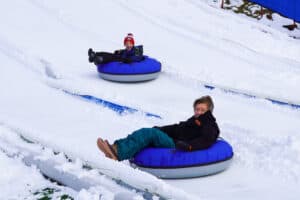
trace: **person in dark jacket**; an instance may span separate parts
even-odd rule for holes
[[[116,50],[114,53],[102,52],[95,52],[90,48],[88,51],[89,62],[93,63],[96,65],[103,64],[111,62],[120,62],[129,63],[142,61],[144,59],[143,52],[143,47],[142,45],[138,46],[134,46],[134,41],[133,34],[129,33],[124,39],[124,43],[125,49],[120,50]]]
[[[136,131],[124,138],[116,140],[112,145],[106,140],[98,137],[97,144],[100,150],[104,153],[106,157],[119,161],[129,159],[133,157],[137,153],[143,149],[150,146],[155,147],[175,148],[180,150],[187,151],[199,150],[208,148],[216,142],[220,132],[215,118],[212,113],[214,108],[213,99],[209,96],[204,96],[195,100],[193,105],[194,115],[187,120],[176,124],[166,126],[149,128],[143,128]]]

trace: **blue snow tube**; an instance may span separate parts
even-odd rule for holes
[[[216,143],[209,148],[204,150],[190,151],[190,152],[167,148],[146,148],[137,154],[136,154],[134,158],[130,160],[131,165],[142,170],[150,173],[158,177],[167,179],[188,178],[198,177],[210,175],[218,173],[228,168],[232,160],[233,156],[233,149],[229,143],[222,139],[218,139]]]
[[[118,62],[112,62],[105,64],[101,64],[97,66],[97,69],[99,73],[102,78],[107,80],[121,82],[138,82],[151,80],[157,78],[161,70],[161,63],[154,59],[147,56],[146,57],[145,55],[143,60],[139,62],[135,62],[127,64],[126,63]]]

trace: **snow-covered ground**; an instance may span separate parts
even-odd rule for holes
[[[0,92],[0,142],[5,143],[6,134],[21,134],[53,150],[64,152],[70,156],[90,163],[109,178],[120,179],[135,188],[148,191],[162,197],[180,199],[299,199],[300,173],[300,110],[273,104],[263,99],[250,99],[243,96],[226,93],[218,89],[209,91],[201,83],[209,83],[222,87],[245,91],[258,96],[270,97],[300,104],[299,86],[300,82],[300,42],[277,30],[212,7],[201,1],[141,1],[137,0],[117,1],[88,0],[83,2],[73,1],[11,0],[0,5]],[[131,168],[126,161],[119,163],[106,159],[98,150],[95,144],[99,135],[111,141],[124,136],[139,128],[172,123],[188,118],[192,113],[192,103],[195,98],[209,94],[215,99],[215,115],[222,131],[221,135],[231,143],[235,152],[234,162],[229,170],[214,176],[183,180],[160,180],[148,174]],[[145,53],[160,60],[163,65],[163,71],[158,79],[150,82],[134,84],[124,84],[108,82],[99,78],[93,65],[87,63],[87,50],[90,46],[97,50],[111,51],[120,48],[124,36],[129,32],[133,32],[138,44],[143,44]],[[111,110],[64,93],[61,89],[83,94],[90,94],[117,103],[160,115],[163,119],[149,118],[140,113],[130,114],[121,116]],[[1,170],[28,170],[37,177],[37,183],[46,184],[36,170],[23,166],[21,161],[7,157],[1,153]],[[17,193],[6,185],[0,188],[0,193],[9,197]],[[29,191],[23,188],[20,194],[27,195]],[[9,168],[16,162],[20,169]],[[0,175],[1,185],[7,179]],[[15,179],[18,175],[9,177]]]
[[[43,177],[35,167],[26,167],[20,160],[20,158],[16,157],[9,158],[4,152],[0,151],[0,170],[1,168],[0,184],[1,190],[0,195],[0,199],[35,199],[48,196],[49,197],[58,198],[66,194],[71,194],[71,196],[77,195],[75,191],[59,186],[48,181]],[[51,194],[51,190],[56,191]]]
[[[288,18],[284,17],[277,13],[260,6],[259,4],[251,3],[250,1],[240,0],[230,0],[228,1],[223,1],[225,2],[224,7],[225,10],[228,10],[228,12],[233,12],[238,13],[239,16],[242,17],[246,18],[255,22],[258,22],[267,26],[277,29],[277,30],[286,34],[295,39],[299,40],[300,38],[300,30],[299,23],[295,22],[298,27],[294,30],[290,30],[284,27],[284,26],[293,24],[293,20]],[[222,0],[206,0],[209,5],[216,7],[221,7]],[[263,11],[263,15],[262,17],[259,13],[262,9]],[[200,2],[195,0],[194,3],[196,4]],[[267,17],[267,14],[270,14],[271,12],[272,14]],[[260,30],[264,31],[263,29]],[[244,5],[247,4],[247,6]],[[251,16],[246,16],[249,15]]]

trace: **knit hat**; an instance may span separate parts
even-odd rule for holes
[[[134,41],[133,34],[132,33],[128,33],[126,37],[124,39],[124,46],[127,42],[131,42],[134,46]]]

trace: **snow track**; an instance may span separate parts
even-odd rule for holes
[[[242,126],[235,126],[231,123],[221,124],[221,128],[223,131],[222,135],[232,143],[235,149],[236,155],[235,162],[237,166],[244,167],[246,166],[250,169],[256,170],[257,166],[262,166],[261,169],[273,176],[279,174],[285,177],[287,181],[292,180],[296,182],[300,181],[297,173],[300,169],[299,158],[297,158],[297,150],[293,149],[297,144],[292,141],[299,141],[299,138],[295,136],[294,137],[288,136],[270,140],[266,137],[261,136],[257,137],[255,131],[251,130],[243,130]],[[170,189],[166,189],[164,185],[162,192],[158,186],[161,184],[154,179],[148,179],[149,182],[146,183],[135,180],[131,180],[125,173],[119,173],[121,169],[128,171],[130,168],[129,166],[117,167],[118,171],[105,170],[112,166],[108,163],[104,165],[98,163],[94,165],[97,168],[103,169],[102,173],[106,174],[110,177],[121,180],[135,187],[167,198],[178,197],[186,198],[185,194],[176,194],[171,190],[171,196],[168,196]],[[39,81],[48,87],[50,84],[59,84],[59,81],[64,80],[62,75],[58,76],[59,78],[53,77],[49,79],[47,74],[45,79],[45,74],[39,70],[41,67],[48,68],[48,73],[56,74],[49,63],[47,66],[40,63],[39,68],[33,68],[37,70],[30,70],[30,71],[38,72]],[[267,155],[262,153],[260,158],[246,159],[252,156],[254,152],[269,152]],[[27,132],[21,129],[24,134],[28,137],[33,136],[39,138],[40,133]],[[23,66],[27,66],[24,70],[28,70],[28,67],[38,65],[30,65],[34,62],[20,62]],[[231,98],[231,96],[221,91],[217,92],[216,94],[229,98]],[[195,90],[197,86],[197,82],[195,82],[195,88],[191,82],[187,82],[187,86]],[[175,75],[168,79],[168,76],[161,76],[168,81],[174,80]],[[296,117],[298,112],[294,113],[294,110],[287,110],[282,108],[285,112],[292,113],[292,111]],[[236,96],[234,102],[239,99],[244,99],[246,103],[250,100]],[[269,151],[272,147],[272,144],[279,147]],[[273,165],[281,165],[274,170]],[[274,158],[278,156],[279,155],[278,159],[268,159],[269,157]],[[72,155],[72,152],[67,152],[68,155]],[[184,79],[179,83],[184,84]],[[59,145],[54,149],[60,149]],[[276,107],[270,106],[271,110]],[[262,106],[267,103],[262,102]],[[13,59],[17,61],[22,59]],[[293,168],[288,166],[292,164]],[[74,158],[78,158],[77,154]],[[286,164],[283,165],[281,161]],[[59,151],[64,151],[63,149]]]
[[[41,172],[45,176],[55,181],[76,191],[88,190],[95,187],[105,199],[113,199],[117,200],[134,199],[141,195],[136,193],[137,189],[133,188],[121,181],[111,179],[102,174],[99,174],[99,170],[92,167],[86,163],[83,162],[79,159],[73,160],[68,156],[61,152],[54,151],[46,147],[29,140],[22,135],[17,134],[22,131],[5,130],[2,126],[1,129],[0,141],[2,150],[10,157],[21,157],[24,163],[29,166],[36,166]],[[153,195],[147,192],[139,191],[146,199],[152,199]],[[16,138],[12,141],[8,141],[14,137]],[[19,144],[15,144],[17,138]],[[10,133],[10,136],[6,135]]]
[[[16,152],[23,148],[27,151],[40,153],[20,139],[18,135],[22,135],[35,142],[48,153],[49,158],[61,157],[63,161],[62,165],[58,164],[69,173],[90,174],[93,170],[85,172],[81,167],[86,163],[96,169],[99,180],[93,178],[83,184],[104,184],[98,190],[109,199],[115,193],[113,187],[120,194],[130,193],[138,196],[148,194],[153,198],[182,199],[271,199],[299,199],[300,169],[300,120],[298,87],[300,83],[300,45],[286,35],[271,28],[210,7],[201,1],[154,1],[150,2],[134,0],[126,1],[115,1],[89,0],[83,3],[69,0],[60,0],[47,1],[31,0],[23,1],[12,0],[3,4],[0,9],[0,61],[0,92],[0,147],[8,150],[17,144]],[[131,168],[127,162],[116,162],[106,159],[96,146],[96,140],[99,136],[107,139],[111,142],[126,135],[139,128],[166,125],[186,119],[192,114],[192,101],[202,95],[211,95],[215,101],[215,108],[214,112],[221,130],[221,135],[233,145],[235,156],[232,167],[223,173],[210,177],[185,180],[160,180],[148,174]],[[92,47],[96,50],[112,51],[119,47],[119,42],[127,32],[133,32],[137,43],[141,40],[145,48],[145,53],[162,61],[163,70],[159,79],[147,83],[129,84],[114,83],[100,79],[93,65],[87,62],[87,48]],[[73,163],[68,163],[62,154],[54,155],[53,151],[62,152],[72,158]],[[107,23],[95,23],[95,20],[107,19]],[[81,178],[77,176],[75,182],[66,184],[80,183]],[[118,185],[115,180],[123,182]]]
[[[24,136],[25,135],[31,135],[26,131],[0,122],[0,140],[1,148],[5,153],[11,157],[17,156],[21,156],[23,161],[29,166],[34,165],[46,176],[56,181],[77,191],[85,189],[87,190],[94,187],[105,194],[117,200],[133,199],[137,198],[139,192],[145,199],[151,199],[156,196],[161,197],[161,199],[183,199],[197,199],[191,195],[188,195],[180,191],[176,191],[166,185],[162,185],[164,188],[158,188],[154,185],[145,185],[143,186],[135,183],[134,186],[129,183],[124,182],[123,178],[114,176],[119,173],[116,169],[97,164],[97,162],[83,161],[79,158],[75,158],[71,155],[67,155],[61,152],[57,149],[53,150]],[[152,175],[147,175],[149,179]],[[142,174],[146,175],[143,171]],[[164,193],[163,190],[167,190]],[[152,184],[153,179],[150,183]],[[143,183],[146,184],[147,181]]]
[[[58,72],[53,68],[52,64],[43,58],[40,59],[31,57],[25,54],[24,52],[13,45],[8,43],[5,39],[0,39],[0,50],[6,55],[17,61],[32,71],[42,75],[43,80],[50,86],[54,88],[59,89],[63,91],[68,94],[75,96],[81,97],[92,102],[108,107],[121,114],[125,112],[129,113],[138,112],[144,113],[147,116],[152,117],[161,118],[159,115],[147,112],[141,111],[137,109],[128,107],[125,105],[120,105],[89,94],[84,91],[78,91],[78,88],[72,88],[72,89],[56,83],[57,81],[63,82],[67,81],[68,75],[63,75]],[[194,76],[189,75],[183,71],[176,71],[173,67],[169,66],[165,63],[165,68],[162,74],[166,76],[171,80],[168,84],[172,84],[171,82],[179,81],[183,83],[188,84],[187,87],[192,87],[198,84],[197,88],[202,87],[211,90],[218,89],[226,93],[229,93],[252,99],[264,99],[269,101],[277,105],[300,109],[300,102],[297,102],[282,98],[278,97],[269,96],[266,94],[261,93],[257,93],[250,91],[246,90],[242,90],[221,85],[217,85],[212,82],[205,82]],[[74,81],[83,81],[88,84],[87,80],[81,79],[83,80],[71,80]],[[86,94],[79,94],[84,93]]]
[[[209,90],[220,90],[225,93],[229,93],[235,95],[236,95],[247,98],[252,100],[257,99],[263,99],[268,101],[276,105],[282,106],[289,107],[293,109],[300,109],[300,102],[293,101],[283,98],[279,97],[269,96],[266,94],[260,93],[256,93],[252,91],[248,90],[241,90],[236,88],[232,88],[224,85],[217,85],[212,82],[207,82],[200,80],[199,79],[199,78],[184,74],[186,73],[184,72],[176,72],[176,70],[170,66],[168,66],[168,72],[164,74],[175,80],[180,81],[189,85],[189,87],[203,87]]]
[[[85,94],[80,94],[72,93],[68,91],[64,90],[65,93],[78,97],[80,97],[86,100],[94,103],[99,104],[105,107],[107,107],[116,112],[120,114],[126,114],[140,112],[140,113],[146,115],[144,116],[150,117],[161,118],[159,115],[147,112],[140,111],[134,108],[126,107],[128,106],[121,105],[104,100],[100,98]]]

